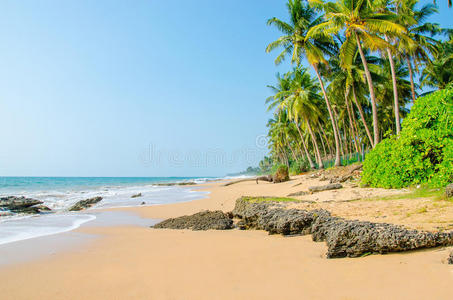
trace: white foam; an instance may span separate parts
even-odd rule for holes
[[[49,214],[47,215],[42,215],[30,217],[5,220],[0,224],[0,245],[33,238],[61,233],[73,230],[81,226],[82,224],[97,218],[93,215],[83,214]]]

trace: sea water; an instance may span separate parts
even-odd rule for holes
[[[206,196],[207,192],[200,191],[189,186],[159,186],[158,183],[169,183],[188,182],[203,183],[217,178],[180,177],[53,177],[0,177],[0,197],[9,196],[23,196],[43,201],[43,205],[51,208],[52,212],[35,215],[15,214],[8,216],[0,217],[0,245],[32,238],[60,233],[72,230],[87,222],[97,219],[93,209],[100,208],[127,207],[143,205],[151,205],[183,202],[202,198]],[[69,208],[78,201],[98,196],[103,197],[101,201],[91,208],[80,212],[68,212]],[[141,193],[141,197],[130,198],[134,195]]]

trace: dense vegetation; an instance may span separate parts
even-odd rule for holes
[[[453,181],[453,85],[448,88],[418,99],[402,125],[402,130],[399,136],[393,136],[384,140],[376,146],[374,150],[369,153],[364,163],[364,170],[362,179],[363,183],[378,187],[393,188],[398,188],[410,185],[427,183],[431,186],[439,187],[444,186]]]
[[[407,116],[412,103],[414,109],[423,106],[417,104],[420,91],[443,89],[453,80],[453,30],[440,28],[438,24],[426,22],[428,18],[438,12],[434,3],[421,4],[416,0],[378,0],[372,1],[350,0],[338,0],[334,2],[319,0],[304,1],[300,0],[287,0],[288,15],[286,19],[270,18],[267,24],[276,28],[283,34],[267,46],[266,51],[271,52],[280,48],[274,63],[279,64],[286,59],[290,59],[293,68],[286,73],[277,75],[275,84],[269,86],[273,94],[266,99],[266,105],[274,114],[267,124],[270,155],[260,162],[260,172],[270,172],[281,164],[287,165],[292,173],[299,173],[311,169],[342,165],[362,159],[363,154],[378,146],[376,153],[396,141],[401,134],[401,120],[405,119],[404,126],[406,133],[417,123]],[[417,180],[401,179],[403,185]],[[379,146],[382,138],[390,136]]]

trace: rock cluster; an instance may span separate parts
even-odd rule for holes
[[[69,211],[78,211],[86,209],[91,207],[95,204],[99,202],[103,199],[102,197],[98,196],[99,197],[95,197],[84,200],[79,201],[69,208]]]
[[[24,197],[9,196],[0,198],[0,209],[10,211],[16,213],[29,213],[33,214],[42,212],[43,211],[50,211],[50,209],[42,204],[44,203],[38,200]]]
[[[221,211],[203,211],[193,215],[167,219],[151,227],[154,228],[183,229],[202,230],[208,230],[212,229],[217,230],[222,230],[229,229],[233,228],[233,221],[228,215]]]
[[[453,245],[453,233],[435,233],[410,230],[395,225],[352,220],[348,220],[332,216],[327,210],[314,210],[310,211],[297,209],[284,209],[270,202],[254,202],[246,198],[239,198],[232,213],[233,216],[241,219],[237,226],[242,229],[261,229],[273,234],[291,235],[296,234],[312,234],[313,241],[325,241],[328,247],[327,258],[344,257],[356,257],[370,253],[383,253],[403,251],[449,245]]]

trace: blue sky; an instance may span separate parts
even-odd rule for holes
[[[288,70],[287,64],[277,67],[273,63],[276,53],[265,54],[265,46],[279,35],[265,24],[268,17],[286,17],[284,1],[271,0],[191,1],[161,1],[155,0],[115,1],[110,0],[20,1],[1,1],[0,11],[0,175],[48,176],[215,176],[236,171],[257,163],[266,150],[255,142],[266,133],[265,125],[269,117],[263,101],[270,94],[265,85],[274,83],[275,73]],[[441,13],[431,20],[450,28],[453,9],[446,8],[446,0],[441,0]]]

